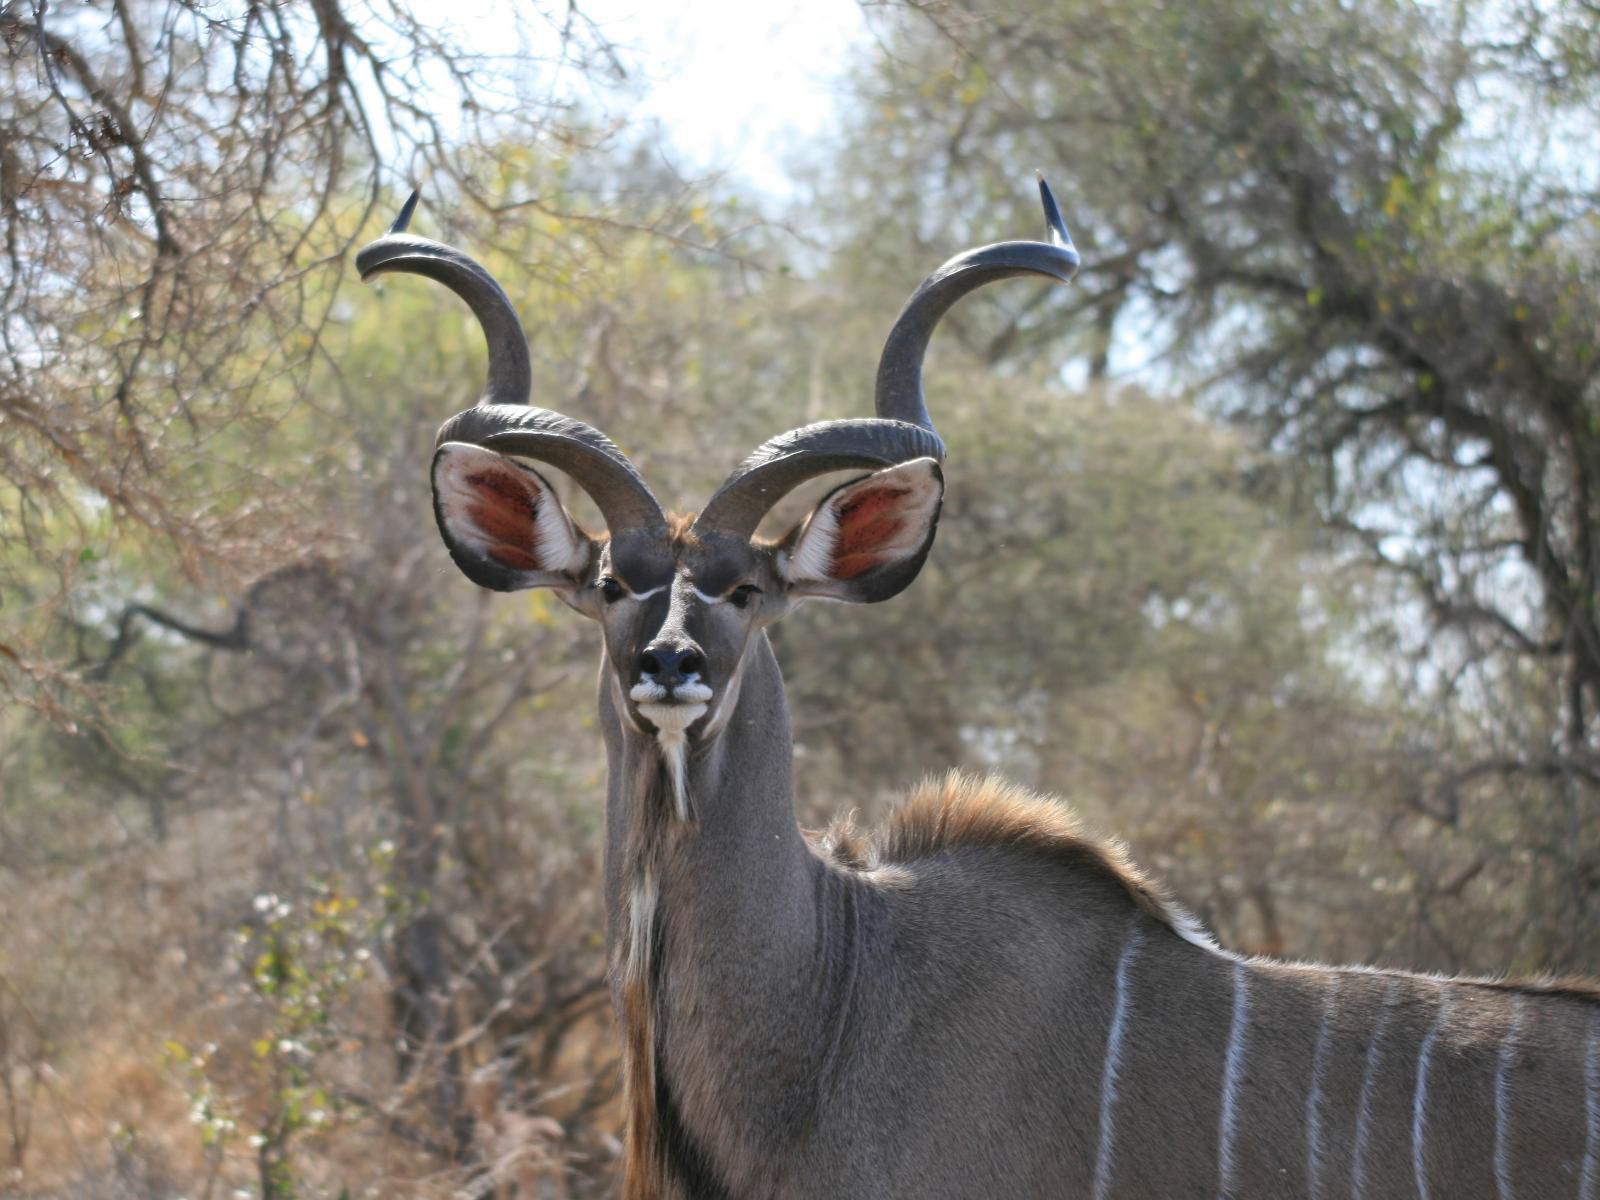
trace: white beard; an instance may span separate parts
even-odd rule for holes
[[[708,707],[706,703],[695,703],[685,704],[641,703],[638,708],[641,714],[657,727],[659,739],[681,739],[688,727],[705,714]]]
[[[692,680],[674,688],[674,703],[665,703],[668,689],[652,681],[641,681],[630,689],[629,696],[638,706],[640,714],[656,727],[658,743],[672,783],[675,813],[679,820],[688,821],[689,815],[685,761],[687,728],[706,714],[713,695],[712,688]]]

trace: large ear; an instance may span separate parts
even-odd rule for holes
[[[943,476],[937,461],[922,457],[836,487],[780,544],[777,567],[795,597],[812,596],[869,604],[891,598],[911,583],[922,567],[934,539],[943,493]]]
[[[434,510],[439,530],[453,559],[470,580],[484,587],[502,592],[537,587],[570,587],[588,564],[590,545],[588,537],[576,529],[548,482],[534,470],[493,451],[465,443],[448,442],[437,448],[432,467]]]

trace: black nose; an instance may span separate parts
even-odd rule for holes
[[[698,648],[691,645],[677,646],[661,643],[648,646],[641,656],[639,664],[641,675],[664,687],[673,687],[702,672],[704,665],[703,658]]]

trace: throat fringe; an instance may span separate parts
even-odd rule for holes
[[[628,911],[624,925],[624,944],[617,949],[613,967],[620,972],[621,1019],[623,1026],[623,1087],[625,1116],[623,1200],[663,1200],[676,1193],[670,1183],[670,1158],[657,1101],[661,1014],[658,1003],[661,963],[660,864],[672,841],[695,819],[687,775],[687,739],[681,732],[658,735],[656,768],[640,772],[643,781],[631,812],[626,867]]]
[[[670,734],[664,731],[657,737],[671,794],[674,814],[681,823],[693,820],[686,775],[686,736],[681,732]]]

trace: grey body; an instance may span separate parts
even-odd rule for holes
[[[777,667],[764,637],[753,646],[737,709],[720,738],[689,756],[699,828],[674,830],[660,864],[657,1067],[674,1122],[662,1195],[753,1197],[1299,1197],[1596,1198],[1599,1004],[1584,986],[1536,988],[1236,959],[1187,939],[1114,875],[1024,846],[950,844],[940,853],[862,871],[824,857],[802,835],[792,815],[790,729]],[[630,866],[623,832],[655,744],[619,718],[604,674],[600,707],[611,773],[608,863],[613,940],[621,941]],[[1223,1177],[1224,1094],[1239,977],[1246,978],[1227,1177]],[[1105,1076],[1123,952],[1137,939],[1123,985],[1124,1018],[1109,1112]]]
[[[1244,960],[1223,952],[1112,847],[1083,835],[1061,807],[995,784],[952,777],[914,792],[871,844],[842,829],[808,840],[794,820],[789,712],[765,629],[810,596],[866,604],[890,599],[914,580],[932,545],[943,495],[942,446],[921,396],[921,355],[942,312],[975,286],[1024,273],[1070,280],[1078,259],[1042,180],[1049,242],[1004,242],[959,254],[924,281],[894,325],[878,372],[875,418],[821,422],[771,438],[739,467],[695,519],[667,517],[632,464],[599,430],[527,403],[531,368],[519,321],[499,285],[460,251],[403,232],[412,209],[356,259],[363,276],[406,270],[443,281],[471,305],[490,342],[484,401],[443,425],[431,470],[436,520],[450,554],[472,581],[497,590],[546,587],[603,630],[599,711],[609,763],[606,884],[613,997],[624,1042],[625,1200],[823,1197],[1301,1198],[1600,1199],[1600,999],[1588,984],[1511,985]],[[775,543],[753,536],[764,513],[806,478],[862,469]],[[597,502],[609,535],[577,529],[544,477],[507,454],[559,466]]]

